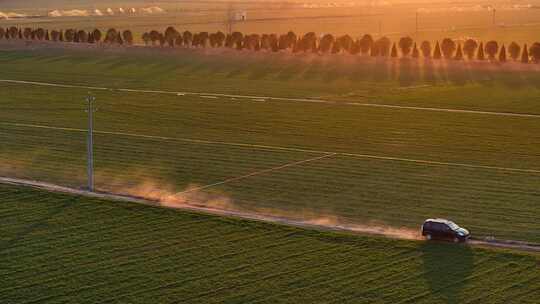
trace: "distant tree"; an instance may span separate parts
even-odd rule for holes
[[[226,36],[223,32],[219,31],[215,34],[216,44],[217,42],[217,47],[223,47],[224,45],[225,40]]]
[[[297,40],[292,43],[292,47],[291,49],[293,53],[296,53],[300,51],[302,46],[301,45],[301,39],[299,39]],[[288,42],[288,38],[286,38],[287,40]]]
[[[258,51],[260,48],[260,36],[257,34],[253,34],[249,35],[246,35],[244,38],[244,48],[245,48],[252,51]]]
[[[436,43],[435,49],[433,54],[433,58],[437,60],[440,60],[442,57],[441,49],[438,40]]]
[[[503,44],[499,53],[499,62],[506,62],[507,60],[506,52],[506,48],[505,48],[504,44]]]
[[[492,40],[493,41],[488,41],[485,45],[485,54],[486,52],[490,60],[495,60],[495,58],[498,52],[499,47],[497,42]]]
[[[159,33],[159,41],[160,47],[164,47],[164,46],[166,42],[165,36],[161,33]]]
[[[46,30],[45,35],[45,39],[46,41],[50,41],[50,37],[49,32],[50,31]]]
[[[330,34],[325,34],[321,39],[321,40],[319,44],[319,49],[321,53],[329,53],[334,43],[334,36]]]
[[[289,49],[293,49],[297,43],[298,37],[293,31],[289,31],[286,35],[287,39],[287,48]]]
[[[215,33],[211,33],[209,36],[209,38],[210,46],[214,48],[219,47],[220,47],[220,41],[219,43],[218,33],[222,33],[221,32],[217,32]],[[262,43],[262,37],[261,39],[261,45]],[[267,36],[269,35],[264,35]]]
[[[164,34],[168,44],[169,44],[170,47],[174,47],[175,46],[175,42],[177,37],[181,35],[180,34],[174,27],[170,26],[168,27],[167,27]]]
[[[535,42],[531,47],[529,52],[532,59],[535,63],[540,63],[540,42]]]
[[[271,49],[274,53],[275,52],[279,51],[279,42],[278,38],[276,34],[270,34],[269,37]]]
[[[253,34],[251,38],[252,42],[253,43],[255,47],[254,50],[256,51],[260,51],[260,47],[261,45],[260,41],[261,37],[259,34]]]
[[[81,42],[79,40],[79,32],[76,30],[75,30],[73,42],[77,43]]]
[[[85,31],[81,30],[79,31],[78,32],[78,38],[80,43],[87,43],[88,41],[88,35]]]
[[[51,33],[51,37],[52,41],[56,41],[55,42],[59,40],[60,32],[56,30],[52,30]]]
[[[529,63],[529,56],[527,44],[525,44],[523,48],[522,54],[521,57],[521,62],[524,63]]]
[[[95,29],[92,33],[93,38],[96,43],[99,43],[100,42],[102,38],[102,34],[100,30],[99,29]]]
[[[225,47],[228,48],[232,48],[233,43],[232,39],[232,35],[231,34],[227,34],[225,40]]]
[[[351,36],[347,35],[343,35],[338,38],[337,41],[339,43],[340,47],[340,51],[349,52],[350,52],[354,42]]]
[[[415,58],[416,59],[420,57],[420,53],[417,47],[416,43],[415,42],[413,47],[412,54],[412,58]]]
[[[482,42],[481,41],[478,49],[477,58],[479,60],[485,60],[484,47]]]
[[[355,41],[354,39],[352,46],[350,50],[350,54],[355,55],[361,53],[360,39],[356,39]]]
[[[18,37],[19,29],[17,27],[13,26],[9,28],[9,34],[10,38],[14,39]]]
[[[458,45],[455,57],[453,58],[456,60],[463,60],[464,57],[462,49],[461,44],[458,44]]]
[[[23,38],[22,31],[20,28],[18,31],[18,38],[22,40]]]
[[[261,49],[264,50],[269,50],[271,49],[270,40],[270,35],[267,34],[263,34],[261,37]]]
[[[444,58],[449,59],[453,58],[454,54],[456,50],[456,44],[452,39],[446,38],[445,37],[442,42],[440,47],[443,54]]]
[[[401,37],[399,41],[399,47],[401,50],[403,56],[407,56],[409,55],[411,51],[411,47],[413,46],[413,39],[410,37]]]
[[[118,32],[116,36],[117,37],[116,39],[116,43],[120,45],[123,45],[124,43],[124,42],[122,38],[122,34],[121,36]]]
[[[186,31],[182,34],[184,45],[189,46],[191,45],[193,39],[193,35],[190,31]]]
[[[360,49],[361,53],[365,55],[366,54],[370,51],[372,46],[374,42],[374,40],[372,36],[368,34],[364,34],[366,35],[363,35],[359,42]]]
[[[397,58],[398,56],[397,47],[396,49],[396,44],[394,43],[392,44],[391,53],[391,57],[393,58]]]
[[[118,42],[118,36],[120,36],[117,30],[113,28],[111,28],[106,31],[104,42],[106,43],[113,44]]]
[[[520,58],[519,57],[521,50],[520,46],[515,42],[512,42],[508,47],[508,52],[511,58],[515,61],[516,61]]]
[[[283,34],[284,35],[280,35],[278,41],[278,49],[281,50],[286,50],[288,46],[288,39],[287,35]]]
[[[59,36],[59,41],[62,42],[64,41],[64,32],[61,30],[60,29]]]
[[[37,31],[33,30],[30,37],[31,40],[36,40],[37,39],[36,36],[36,32]]]
[[[375,43],[373,43],[371,49],[370,48],[370,52],[369,56],[373,57],[377,57],[381,55],[378,54],[380,53],[378,45]]]
[[[32,29],[28,27],[24,29],[23,34],[24,39],[29,40],[30,40],[32,32]]]
[[[132,34],[131,30],[125,30],[122,32],[122,36],[124,43],[128,45],[132,45],[133,43],[133,32]]]
[[[88,32],[87,34],[88,38],[88,41],[86,41],[90,44],[94,44],[95,42],[95,40],[92,32]]]
[[[160,39],[160,33],[158,31],[154,30],[152,30],[151,32],[150,30],[149,36],[152,43],[152,45],[156,45],[156,43],[159,43]]]
[[[197,47],[201,44],[200,39],[200,35],[201,34],[197,33],[193,35],[192,44],[191,42],[192,46]]]
[[[478,44],[476,40],[471,39],[467,39],[464,44],[463,49],[464,52],[469,60],[473,60],[475,56],[476,51],[478,47]]]
[[[214,33],[210,33],[209,37],[209,41],[210,45],[212,48],[216,48],[217,47],[217,43],[216,34]]]
[[[151,40],[150,35],[148,32],[145,32],[144,34],[143,32],[142,39],[146,46],[148,46],[148,44],[149,44]]]
[[[349,49],[349,53],[352,55],[356,55],[360,53],[360,39],[352,39],[350,48]]]
[[[307,51],[314,52],[312,53],[317,53],[318,51],[319,45],[319,39],[316,33],[315,32],[311,32],[304,35],[304,39],[306,46]],[[354,41],[351,37],[351,43],[354,43]]]
[[[200,32],[199,35],[199,46],[204,48],[205,47],[209,44],[209,33],[207,32]]]
[[[250,41],[250,35],[244,35],[243,39],[241,43],[242,46],[241,49],[245,49],[249,47]]]
[[[183,40],[182,35],[180,35],[176,38],[175,43],[175,45],[179,47],[183,45]]]
[[[293,52],[306,52],[308,49],[307,42],[302,38],[304,37],[299,37],[293,48]]]
[[[336,39],[333,44],[332,46],[331,53],[334,54],[340,53],[342,49],[341,43],[339,39]]]
[[[0,27],[0,39],[4,39],[5,37],[6,32],[4,28]]]
[[[75,37],[75,31],[73,29],[69,29],[65,31],[64,36],[66,42],[73,42]]]
[[[179,32],[172,26],[168,26],[170,27],[167,27],[164,33],[165,37],[168,38],[176,38],[177,35],[179,35]]]
[[[240,50],[243,48],[244,35],[240,32],[234,32],[231,34],[232,46],[232,47],[237,49]]]
[[[386,37],[380,37],[375,43],[377,48],[377,52],[378,56],[388,57],[388,56],[390,52],[391,43],[389,39]]]
[[[423,41],[421,44],[420,48],[422,52],[423,57],[428,58],[432,57],[431,56],[431,45],[429,41]]]
[[[317,50],[317,37],[315,33],[313,32],[309,32],[300,38],[298,46],[298,50],[301,51],[308,52],[308,51],[312,52],[316,52]]]

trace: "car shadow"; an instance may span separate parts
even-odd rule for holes
[[[424,278],[432,293],[446,302],[450,304],[460,303],[461,293],[467,284],[467,278],[472,274],[474,266],[474,259],[472,250],[467,244],[449,244],[441,242],[425,242],[420,248],[422,253]]]

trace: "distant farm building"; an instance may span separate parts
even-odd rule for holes
[[[235,12],[233,17],[234,21],[246,21],[247,19],[247,12],[245,11],[237,11],[239,12]]]

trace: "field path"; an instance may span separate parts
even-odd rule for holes
[[[29,85],[54,87],[63,88],[76,88],[92,90],[109,91],[137,93],[166,94],[170,95],[185,96],[191,95],[203,98],[222,98],[249,99],[253,101],[263,102],[268,101],[283,101],[298,102],[317,103],[354,106],[370,107],[374,107],[399,110],[411,110],[454,113],[463,114],[490,115],[495,116],[517,117],[528,118],[540,118],[540,114],[484,111],[444,108],[405,106],[383,104],[350,102],[321,99],[303,98],[274,97],[268,96],[241,95],[217,93],[201,92],[168,91],[162,90],[147,90],[123,88],[114,88],[80,85],[74,85],[58,83],[39,82],[7,79],[0,79],[0,83],[24,84]]]
[[[340,224],[338,223],[314,220],[305,221],[299,220],[293,220],[288,218],[261,214],[212,208],[201,206],[182,204],[172,206],[158,202],[136,197],[111,193],[93,192],[81,189],[76,189],[43,182],[4,177],[0,177],[0,183],[21,186],[26,186],[48,191],[78,195],[103,199],[135,203],[158,207],[193,211],[222,216],[226,216],[244,219],[274,223],[310,229],[329,231],[343,231],[364,234],[378,235],[397,239],[422,240],[418,232],[410,229],[396,228],[380,226],[372,226],[349,224]],[[540,252],[540,244],[536,244],[511,240],[485,240],[473,239],[467,243],[474,246],[489,247],[497,247],[525,251]],[[328,157],[332,155],[327,155],[323,157]]]

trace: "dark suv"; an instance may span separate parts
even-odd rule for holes
[[[438,239],[446,240],[450,240],[454,242],[465,242],[470,236],[470,232],[465,229],[460,227],[453,222],[445,219],[427,219],[422,226],[422,234],[427,240]]]

